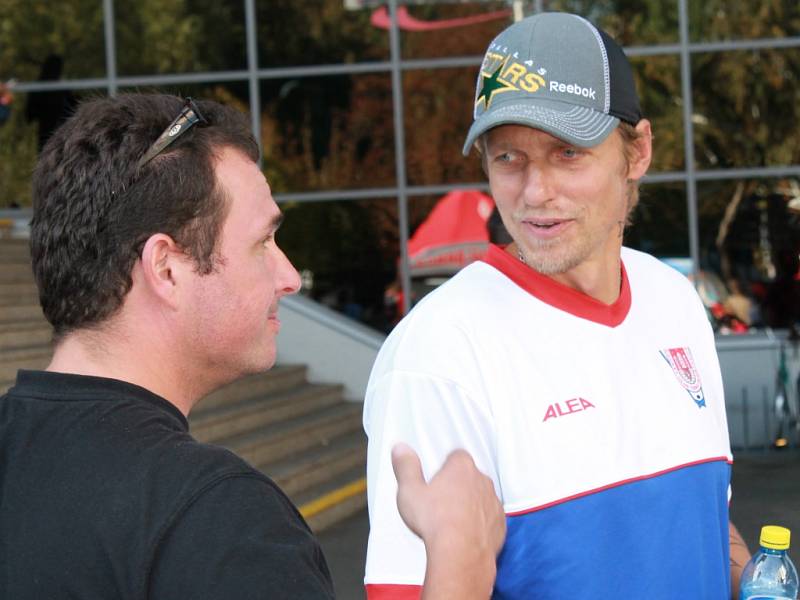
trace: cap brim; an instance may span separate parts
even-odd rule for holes
[[[476,119],[469,130],[462,152],[466,157],[478,137],[490,129],[505,124],[519,124],[542,130],[570,144],[581,147],[593,147],[603,142],[619,123],[620,119],[589,108],[538,98],[536,101],[514,102],[488,110]]]

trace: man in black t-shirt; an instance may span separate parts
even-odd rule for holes
[[[175,97],[133,94],[87,102],[46,143],[34,173],[31,254],[43,312],[54,329],[55,353],[46,371],[22,371],[0,407],[0,597],[20,599],[61,598],[237,598],[333,598],[331,578],[319,545],[293,505],[274,483],[227,450],[197,442],[189,435],[186,417],[200,398],[242,375],[266,370],[274,364],[279,299],[298,290],[300,277],[274,241],[282,216],[257,165],[258,150],[244,115],[212,102],[183,101]],[[429,566],[425,598],[476,598],[488,593],[503,532],[503,516],[491,485],[465,454],[457,452],[430,483],[424,483],[416,456],[402,445],[395,456],[402,516],[428,546]]]

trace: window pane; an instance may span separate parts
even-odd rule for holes
[[[596,0],[545,0],[545,9],[549,11],[562,11],[574,13],[583,16],[604,30],[623,46],[635,46],[658,43],[673,43],[678,41],[678,4],[676,0],[654,0],[644,3],[619,0],[600,2]]]
[[[182,83],[159,86],[137,86],[133,88],[120,87],[120,93],[132,92],[173,94],[182,97],[190,96],[194,98],[205,100],[212,100],[223,104],[232,106],[245,113],[249,113],[249,86],[247,81],[232,81],[228,82],[213,82],[193,84]]]
[[[701,269],[708,274],[710,283],[706,299],[708,306],[719,302],[717,325],[722,326],[734,319],[751,326],[790,327],[800,319],[800,276],[798,256],[800,249],[800,191],[797,180],[763,180],[701,182],[698,186],[698,204],[700,224]]]
[[[391,81],[389,74],[362,75],[263,80],[261,84],[263,154],[269,178],[276,192],[395,186],[395,165]]]
[[[471,68],[406,71],[403,75],[407,174],[411,185],[435,185],[445,183],[464,183],[485,181],[476,152],[466,159],[462,156],[461,149],[472,121],[472,113],[477,68]]]
[[[800,48],[793,49],[708,53],[692,56],[692,77],[694,88],[694,111],[695,151],[697,164],[702,168],[774,166],[800,163],[800,83]]]
[[[388,31],[373,26],[370,22],[370,16],[374,9],[366,8],[347,10],[343,0],[256,0],[258,59],[260,68],[388,60]]]
[[[0,80],[15,78],[21,81],[52,80],[103,77],[105,73],[105,46],[103,32],[102,0],[65,0],[57,2],[32,2],[28,0],[1,0],[0,5]]]
[[[243,69],[247,66],[243,2],[209,2],[205,0],[172,0],[168,2],[161,0],[116,0],[115,5],[116,45],[118,69],[119,75],[159,74]]]
[[[391,303],[385,305],[384,296],[386,291],[390,300],[397,295],[390,287],[395,282],[399,255],[397,217],[397,203],[395,199],[324,202],[281,202],[285,218],[276,240],[304,279],[304,293],[313,299],[379,330],[389,332],[396,315],[396,307]]]
[[[646,57],[632,57],[631,62],[636,78],[636,84],[644,117],[651,121],[653,134],[653,157],[650,172],[683,170],[685,162],[680,76],[680,61],[678,56],[648,56]]]
[[[39,148],[72,113],[78,102],[85,97],[94,97],[105,94],[105,90],[90,89],[86,90],[55,90],[44,92],[15,93],[7,120],[0,123],[0,208],[31,206],[30,177],[36,162]]]
[[[30,206],[31,202],[30,193],[30,176],[36,160],[37,152],[37,123],[25,120],[25,106],[27,102],[27,94],[17,92],[10,107],[11,111],[7,119],[0,127],[0,208],[8,208],[16,206]]]
[[[512,22],[509,3],[504,1],[470,2],[414,5],[399,8],[402,55],[404,59],[437,58],[452,56],[482,56],[491,40]]]
[[[767,2],[760,0],[738,0],[734,2],[727,0],[689,0],[689,15],[690,37],[692,41],[712,41],[795,36],[800,35],[800,4],[795,0],[774,0]]]
[[[685,184],[681,183],[672,183],[668,184],[647,184],[640,187],[640,200],[632,216],[632,224],[625,232],[624,245],[649,253],[659,258],[665,258],[688,260],[690,256],[688,219]]]

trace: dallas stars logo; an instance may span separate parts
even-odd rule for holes
[[[511,90],[519,89],[512,84],[501,79],[500,76],[504,69],[510,57],[507,57],[491,74],[484,71],[481,72],[482,82],[482,86],[479,94],[476,100],[476,107],[483,102],[486,109],[490,106],[494,95],[500,93]]]

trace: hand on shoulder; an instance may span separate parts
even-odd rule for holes
[[[429,482],[425,481],[418,456],[408,445],[400,443],[392,449],[392,463],[398,483],[397,503],[400,514],[407,526],[425,542],[428,562],[422,599],[432,600],[486,598],[490,597],[495,575],[495,560],[505,538],[505,516],[491,480],[477,469],[470,455],[465,450],[457,450],[450,454],[442,467]]]

